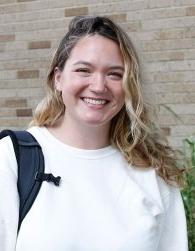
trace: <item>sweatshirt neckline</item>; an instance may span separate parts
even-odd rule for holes
[[[95,159],[104,158],[115,153],[116,153],[117,149],[113,146],[111,145],[98,149],[91,150],[78,148],[73,146],[71,146],[63,142],[58,139],[45,127],[38,127],[40,131],[42,131],[45,135],[45,137],[49,140],[51,144],[55,146],[55,145],[59,147],[67,153],[76,157],[90,159]]]

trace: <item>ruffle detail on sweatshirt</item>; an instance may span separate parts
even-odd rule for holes
[[[154,169],[144,170],[135,169],[130,167],[126,181],[123,186],[116,202],[116,206],[119,210],[119,216],[127,229],[127,231],[135,231],[135,227],[138,231],[142,231],[142,229],[154,229],[158,227],[159,223],[159,217],[157,216],[163,215],[164,211],[163,201],[162,200],[158,182],[156,174]]]

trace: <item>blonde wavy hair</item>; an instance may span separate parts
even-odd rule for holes
[[[113,40],[119,45],[124,61],[125,70],[123,82],[123,86],[125,93],[125,105],[121,110],[112,120],[111,124],[110,137],[111,143],[119,148],[130,164],[139,168],[155,168],[157,172],[167,183],[182,186],[184,182],[183,174],[184,168],[178,168],[179,156],[178,151],[174,150],[168,145],[167,141],[161,132],[154,124],[149,115],[150,108],[144,101],[141,86],[139,61],[133,45],[129,37],[120,27],[107,17],[93,16],[80,16],[72,19],[69,25],[69,30],[61,41],[53,59],[47,79],[47,92],[45,97],[36,108],[33,120],[30,125],[47,126],[52,126],[65,114],[65,106],[62,99],[61,93],[56,90],[54,82],[55,71],[56,67],[62,71],[69,56],[71,51],[79,40],[85,36],[97,34]]]

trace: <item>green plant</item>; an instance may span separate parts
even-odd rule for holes
[[[186,176],[186,180],[187,184],[185,188],[182,192],[183,202],[184,200],[184,205],[186,213],[188,231],[189,251],[194,251],[195,249],[195,137],[191,137],[184,140],[184,151],[186,158],[187,164],[189,167],[189,171],[187,171]]]
[[[187,222],[188,238],[189,247],[189,251],[195,251],[195,136],[191,136],[193,137],[186,138],[183,145],[184,147],[183,151],[186,157],[186,163],[189,168],[188,169],[186,173],[186,183],[187,183],[185,187],[182,191],[182,196],[184,204]],[[184,123],[180,117],[180,116],[176,114],[174,110],[169,107],[169,106],[160,104],[162,105],[159,106],[162,107],[168,111],[179,123],[180,124],[184,124]]]

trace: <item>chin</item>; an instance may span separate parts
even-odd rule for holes
[[[98,127],[101,126],[109,126],[107,125],[111,123],[100,120],[97,120],[97,118],[93,118],[95,119],[88,119],[83,121],[85,125],[86,124],[88,126]]]

